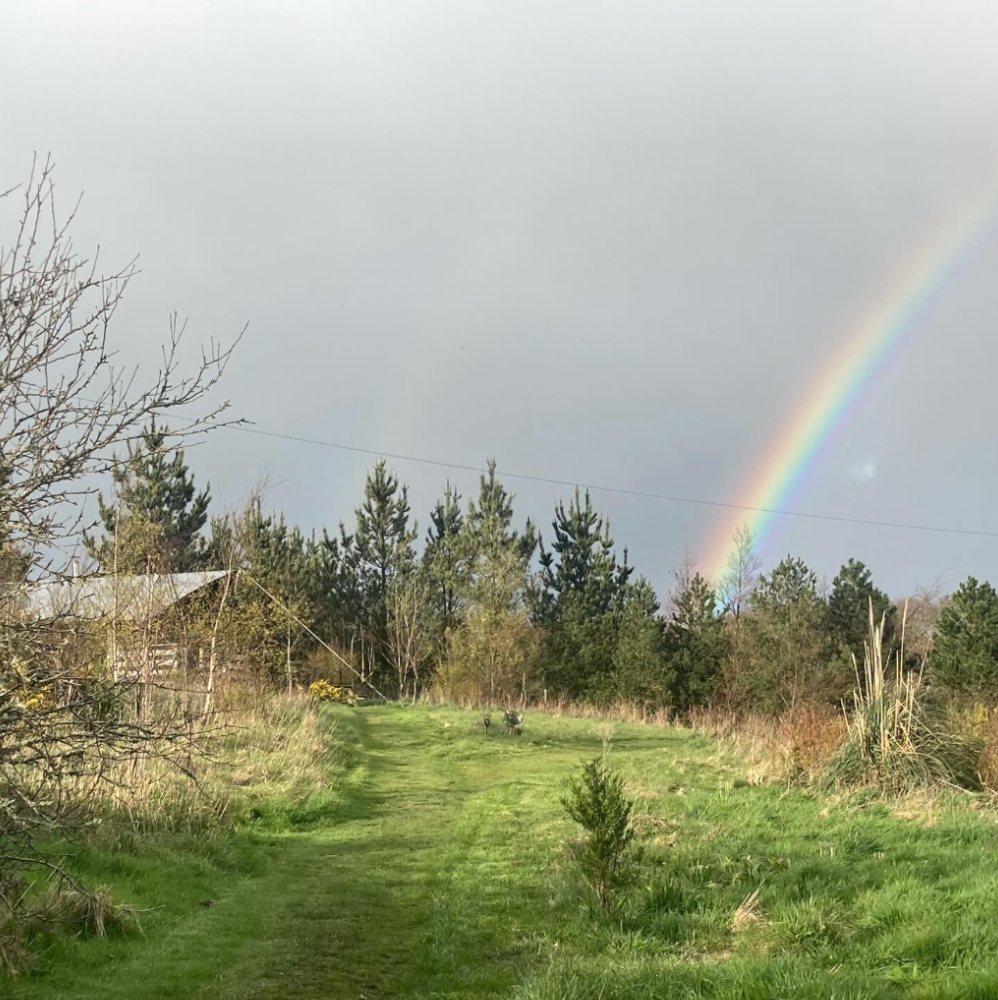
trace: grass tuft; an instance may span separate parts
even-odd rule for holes
[[[946,785],[972,790],[980,790],[979,763],[983,747],[982,740],[947,727],[944,714],[924,684],[922,670],[905,670],[902,647],[885,658],[883,618],[878,626],[873,617],[871,603],[869,635],[865,647],[863,675],[856,666],[857,685],[853,695],[853,708],[847,719],[848,731],[847,741],[831,761],[825,773],[825,782],[835,785],[876,784],[883,792],[897,796],[918,788]]]

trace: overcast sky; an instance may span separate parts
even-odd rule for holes
[[[86,192],[75,239],[114,263],[139,253],[141,270],[112,331],[124,358],[153,365],[172,309],[190,317],[191,339],[227,338],[251,324],[222,387],[235,412],[268,430],[476,466],[493,453],[510,472],[738,502],[746,479],[800,396],[890,273],[977,188],[998,177],[998,3],[988,2],[814,2],[506,0],[293,1],[0,0],[0,168],[4,187],[27,175],[33,149],[54,154],[63,199]],[[993,228],[840,422],[789,505],[803,511],[998,531],[998,226]],[[221,504],[238,504],[264,470],[275,484],[269,499],[307,528],[352,517],[370,457],[224,430],[189,456]],[[895,595],[941,577],[949,589],[970,573],[998,582],[998,540],[786,519],[762,547],[766,564],[793,550],[829,579],[848,556],[860,557]],[[635,564],[662,590],[685,549],[702,552],[723,514],[709,508],[595,493]],[[397,460],[422,526],[448,474],[469,497],[477,476]],[[521,511],[548,529],[559,486],[510,480]]]

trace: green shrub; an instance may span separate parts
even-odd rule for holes
[[[585,838],[573,847],[574,858],[600,909],[605,910],[610,908],[618,891],[628,886],[633,881],[638,853],[633,848],[634,830],[631,818],[633,802],[624,795],[622,778],[611,770],[600,757],[584,764],[580,778],[570,783],[568,794],[562,801],[568,815],[585,829]]]

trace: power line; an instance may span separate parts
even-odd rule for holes
[[[990,531],[923,524],[869,519],[782,509],[760,507],[706,499],[650,492],[618,487],[579,482],[501,470],[502,475],[507,478],[602,492],[648,499],[725,509],[867,526],[979,537],[998,538],[998,531]],[[232,423],[228,429],[265,437],[402,461],[455,470],[480,473],[485,471],[482,467],[366,448],[260,429]]]
[[[628,496],[701,506],[839,523],[975,537],[998,538],[998,531],[992,531],[870,519],[752,506],[721,501],[650,492],[511,472],[501,469],[502,474],[508,478]],[[373,456],[462,471],[481,473],[485,471],[482,467],[366,448],[260,429],[239,423],[217,425],[222,428],[266,437]],[[195,423],[198,419],[174,413],[173,418]],[[81,397],[86,402],[95,402]]]

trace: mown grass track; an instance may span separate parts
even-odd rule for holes
[[[687,731],[616,725],[611,761],[629,780],[647,853],[642,883],[615,922],[591,920],[564,857],[563,840],[572,833],[558,802],[567,777],[580,761],[601,751],[596,722],[529,715],[523,737],[484,736],[477,716],[459,710],[388,707],[334,710],[349,765],[335,778],[341,789],[335,807],[309,812],[277,809],[215,841],[154,839],[114,853],[88,850],[75,860],[82,873],[145,909],[141,932],[53,946],[13,989],[18,998],[163,1000],[203,996],[260,1000],[414,998],[561,1000],[632,998],[918,998],[998,999],[998,823],[982,799],[954,795],[895,808],[862,795],[842,803],[747,780],[746,765],[736,754]],[[736,919],[740,904],[758,888],[758,907],[744,919]]]

